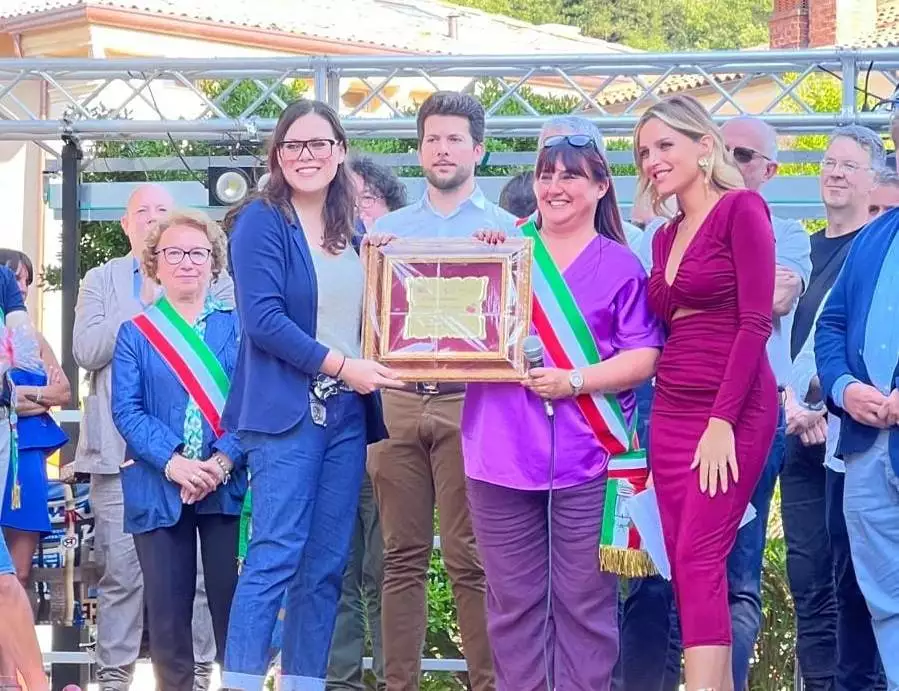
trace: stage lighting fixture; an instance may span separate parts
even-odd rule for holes
[[[261,167],[208,167],[208,205],[212,207],[219,206],[231,206],[244,200],[251,192],[259,187],[259,183],[267,174],[265,168]]]

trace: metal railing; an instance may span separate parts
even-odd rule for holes
[[[630,132],[642,110],[667,94],[682,90],[704,95],[710,111],[718,118],[739,114],[758,114],[782,131],[824,131],[841,124],[858,123],[880,128],[889,121],[889,112],[869,107],[891,100],[899,82],[899,48],[869,50],[839,49],[788,51],[742,51],[662,54],[644,53],[565,55],[400,56],[171,59],[0,59],[0,139],[48,142],[71,136],[87,139],[256,139],[272,131],[274,120],[260,115],[285,107],[284,86],[303,80],[308,93],[340,110],[351,137],[413,137],[415,129],[409,110],[422,95],[440,88],[477,92],[488,78],[498,91],[487,115],[488,133],[505,136],[535,134],[548,114],[525,97],[525,90],[568,98],[569,112],[589,115],[608,133]],[[841,97],[837,111],[817,113],[803,94],[802,84],[819,74],[839,81]],[[251,85],[256,96],[238,112],[228,112],[224,105],[240,85]],[[37,99],[28,100],[27,85],[37,85],[53,108],[41,115]],[[202,86],[212,80],[226,83],[214,94]],[[514,105],[520,115],[503,114],[506,105]],[[173,110],[172,94],[178,94],[180,111]],[[860,105],[859,93],[869,97]]]

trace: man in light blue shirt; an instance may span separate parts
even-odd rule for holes
[[[425,192],[418,201],[377,219],[372,232],[374,236],[384,235],[402,238],[470,238],[480,229],[500,229],[509,234],[516,234],[516,218],[487,199],[475,181],[475,168],[484,155],[483,126],[477,136],[481,141],[476,141],[467,130],[466,117],[453,115],[434,115],[426,120],[427,132],[419,125],[419,159],[427,183]]]
[[[419,384],[404,390],[383,392],[384,416],[391,437],[370,447],[368,466],[381,520],[384,549],[382,604],[383,655],[387,689],[419,689],[420,661],[427,621],[426,584],[433,534],[434,504],[440,511],[441,550],[454,595],[472,691],[495,691],[492,656],[486,630],[485,579],[469,516],[460,435],[461,406],[465,385]],[[478,230],[502,230],[508,235],[517,233],[514,217],[486,199],[474,180],[474,171],[484,152],[485,111],[478,101],[469,95],[451,92],[437,92],[423,103],[417,117],[420,162],[427,182],[426,191],[419,201],[382,217],[376,222],[368,241],[377,246],[390,237],[432,239],[472,237]]]
[[[837,454],[845,461],[844,511],[855,573],[872,618],[875,637],[890,691],[899,689],[899,317],[899,211],[893,210],[871,223],[856,239],[820,316],[815,334],[815,353],[822,390],[827,393],[831,410],[842,418]]]

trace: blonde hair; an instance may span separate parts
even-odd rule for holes
[[[227,252],[227,238],[220,226],[202,211],[187,209],[177,209],[164,216],[148,234],[142,260],[145,275],[158,282],[158,247],[164,232],[173,226],[186,226],[203,232],[209,241],[212,249],[210,259],[212,266],[212,275],[215,280],[225,267]]]
[[[653,118],[658,120],[695,142],[699,142],[703,137],[708,136],[712,141],[711,151],[708,158],[709,164],[704,170],[707,183],[722,192],[734,189],[743,189],[745,185],[741,174],[727,150],[720,130],[702,104],[691,95],[674,95],[655,104],[644,113],[636,125],[634,133],[634,156],[638,174],[638,182],[636,195],[648,194],[652,202],[653,212],[671,218],[670,205],[665,205],[670,196],[661,199],[656,192],[649,178],[645,176],[639,152],[639,135],[644,125]]]

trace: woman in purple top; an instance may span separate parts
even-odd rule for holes
[[[488,583],[488,626],[499,691],[535,691],[551,688],[591,691],[608,689],[618,652],[616,576],[599,572],[597,554],[609,453],[574,400],[580,394],[611,394],[629,424],[635,412],[633,388],[652,376],[664,337],[647,304],[645,271],[625,243],[607,163],[590,135],[563,135],[547,138],[537,161],[535,187],[539,241],[547,250],[547,260],[557,268],[601,356],[601,363],[576,370],[556,366],[551,343],[546,343],[545,367],[533,369],[522,384],[470,384],[466,392],[462,423],[463,449],[474,528]],[[554,400],[556,440],[555,464],[551,464],[550,429],[542,398]]]

